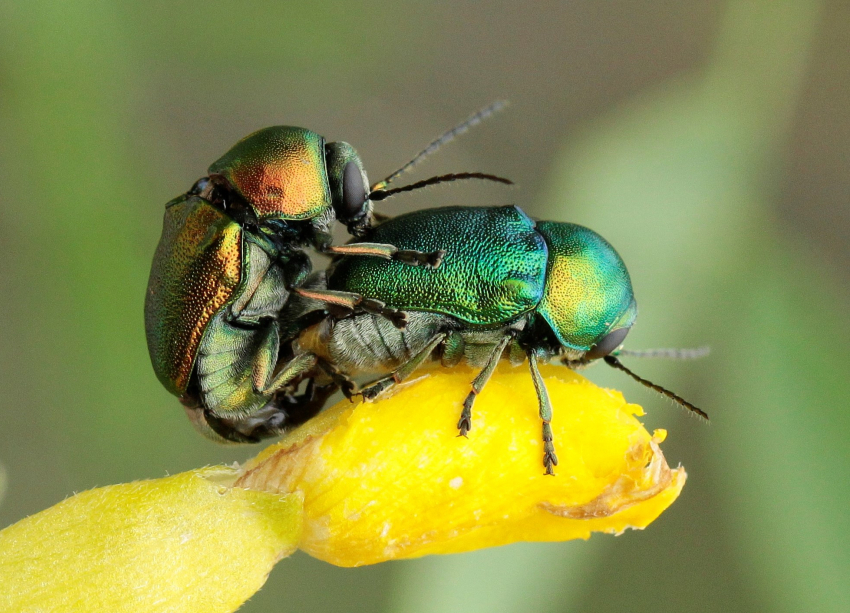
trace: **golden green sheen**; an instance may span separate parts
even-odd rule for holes
[[[252,207],[260,219],[277,219],[300,220],[313,218],[331,205],[325,160],[324,139],[314,132],[301,128],[286,126],[274,126],[257,131],[239,141],[223,156],[209,167],[209,173],[223,175]]]
[[[200,342],[213,316],[235,296],[242,280],[243,236],[241,227],[223,213],[200,198],[182,196],[166,205],[162,236],[154,256],[145,303],[145,319],[148,347],[157,377],[169,391],[180,396],[186,390]]]
[[[629,275],[623,262],[613,247],[598,234],[585,227],[570,223],[538,222],[537,229],[544,236],[549,247],[549,260],[545,293],[537,310],[549,324],[562,344],[580,350],[587,350],[609,331],[631,325],[637,313]]]

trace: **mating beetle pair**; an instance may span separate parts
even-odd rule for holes
[[[350,395],[354,376],[378,375],[359,392],[369,400],[403,380],[428,359],[450,367],[464,360],[480,370],[462,407],[458,427],[463,436],[471,429],[473,403],[505,353],[515,365],[527,359],[539,401],[546,472],[550,474],[557,463],[550,424],[552,409],[537,365],[555,359],[573,369],[600,358],[699,415],[706,415],[678,396],[635,375],[617,360],[617,351],[634,321],[636,308],[628,272],[614,249],[594,231],[570,223],[534,222],[517,207],[457,207],[419,211],[375,225],[371,201],[434,183],[469,178],[509,181],[480,173],[447,174],[393,190],[385,189],[388,183],[431,151],[495,110],[494,104],[436,141],[400,170],[369,189],[359,156],[347,143],[328,143],[308,129],[273,127],[248,136],[210,167],[209,173],[187,193],[167,204],[163,234],[153,262],[145,310],[149,349],[157,376],[169,391],[179,396],[193,422],[203,433],[217,440],[252,442],[302,422],[320,410],[328,396],[340,385]],[[303,246],[339,256],[326,273],[309,277],[310,263]],[[357,240],[344,246],[331,246],[329,230],[335,218],[344,223]],[[307,379],[307,391],[296,396],[296,387]]]
[[[204,434],[216,439],[250,443],[306,418],[323,402],[322,392],[311,387],[302,397],[279,393],[287,382],[307,372],[313,364],[295,361],[287,370],[276,372],[281,359],[279,315],[292,294],[302,292],[301,284],[312,268],[303,247],[311,245],[322,253],[383,258],[425,268],[438,267],[443,252],[399,249],[390,243],[362,243],[334,247],[329,233],[336,218],[355,236],[363,235],[375,221],[371,201],[427,185],[471,178],[511,183],[499,177],[477,173],[443,175],[394,190],[385,188],[391,181],[441,145],[502,107],[500,102],[480,111],[433,143],[404,167],[370,188],[359,155],[345,142],[326,143],[320,135],[302,128],[282,126],[263,129],[243,139],[209,168],[208,175],[197,181],[190,191],[166,204],[162,236],[154,256],[145,303],[145,318],[148,346],[154,370],[165,388],[180,398],[193,422]],[[337,310],[373,312],[403,326],[402,316],[379,301],[352,292],[310,291],[309,298],[331,302]]]

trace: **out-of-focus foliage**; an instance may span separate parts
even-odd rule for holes
[[[632,268],[647,310],[630,342],[646,344],[676,333],[696,343],[710,330],[715,359],[708,365],[681,367],[701,371],[702,404],[713,409],[714,427],[706,433],[707,464],[723,482],[715,502],[720,512],[719,527],[737,543],[741,580],[771,611],[840,610],[850,602],[850,521],[842,510],[850,499],[850,470],[847,359],[830,350],[850,341],[843,314],[849,308],[848,297],[800,239],[781,232],[768,205],[782,176],[790,117],[798,98],[818,16],[816,4],[736,2],[730,7],[714,57],[703,75],[678,83],[633,103],[597,126],[562,159],[562,178],[554,184],[551,202],[571,202],[579,221],[608,229]]]
[[[521,183],[520,191],[468,185],[434,190],[381,207],[388,213],[414,206],[518,203],[535,216],[582,222],[611,240],[629,266],[641,311],[629,347],[712,345],[712,356],[697,363],[628,362],[640,373],[681,393],[710,413],[713,425],[705,428],[619,375],[594,368],[586,374],[646,406],[650,425],[669,428],[668,460],[687,464],[690,480],[679,501],[646,532],[560,545],[524,545],[343,571],[299,555],[283,562],[244,611],[727,611],[841,611],[849,600],[848,457],[847,324],[847,186],[849,14],[846,4],[784,1],[639,2],[447,3],[242,3],[57,2],[0,3],[0,403],[0,460],[7,469],[8,491],[0,506],[0,526],[53,504],[73,491],[247,457],[251,451],[216,447],[196,437],[175,400],[160,388],[147,361],[141,315],[143,292],[165,202],[190,185],[233,141],[254,129],[277,123],[302,125],[357,146],[373,179],[390,172],[438,132],[492,99],[509,98],[513,108],[437,155],[422,171],[479,170],[505,174]]]

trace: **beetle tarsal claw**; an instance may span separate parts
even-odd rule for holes
[[[365,401],[369,402],[373,401],[385,391],[393,385],[393,379],[390,378],[380,380],[373,384],[361,390],[359,393]]]
[[[554,466],[557,466],[558,460],[553,448],[550,450],[544,450],[544,460],[545,474],[553,476],[555,475],[554,470]]]

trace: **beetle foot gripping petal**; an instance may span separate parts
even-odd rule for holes
[[[376,382],[361,390],[360,393],[364,400],[370,402],[375,400],[383,393],[395,384],[395,380],[391,377],[387,377]]]
[[[471,429],[471,415],[467,415],[463,412],[458,422],[457,426],[458,430],[458,436],[461,437],[468,438],[468,434]]]
[[[555,476],[554,467],[558,465],[558,459],[555,451],[550,423],[543,423],[544,456],[543,462],[546,476],[547,475]]]
[[[471,421],[472,417],[471,413],[471,409],[477,393],[473,390],[467,396],[464,401],[460,419],[457,424],[459,432],[458,436],[460,436],[468,438],[468,434],[471,429]]]

